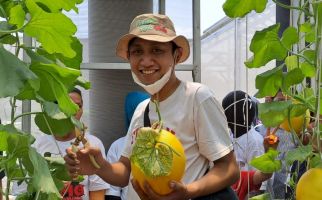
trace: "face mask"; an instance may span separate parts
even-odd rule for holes
[[[172,66],[167,72],[167,73],[163,75],[161,79],[158,80],[152,84],[146,85],[141,82],[133,72],[132,71],[132,76],[135,83],[136,83],[140,86],[144,88],[150,95],[153,95],[160,91],[169,80],[172,72]]]

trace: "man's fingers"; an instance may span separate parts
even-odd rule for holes
[[[139,196],[141,200],[149,200],[149,199],[143,190],[140,186],[138,182],[139,181],[137,181],[133,179],[131,179],[131,182],[133,187]]]

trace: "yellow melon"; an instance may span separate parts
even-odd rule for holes
[[[302,175],[297,184],[296,189],[296,200],[322,200],[322,194],[321,196],[322,186],[322,169],[320,168],[311,168],[306,172]]]
[[[133,178],[137,180],[143,190],[144,181],[147,181],[155,192],[161,195],[169,194],[172,191],[169,187],[169,181],[174,180],[179,182],[182,178],[185,170],[185,166],[186,158],[184,152],[184,148],[180,142],[172,133],[165,130],[159,131],[148,127],[144,127],[139,130],[137,135],[136,142],[134,145],[131,157],[131,170]]]

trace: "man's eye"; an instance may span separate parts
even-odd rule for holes
[[[143,51],[138,49],[134,50],[131,50],[130,53],[132,55],[138,55],[142,54]]]
[[[159,54],[165,52],[161,49],[155,48],[157,49],[153,49],[152,52],[156,54]]]

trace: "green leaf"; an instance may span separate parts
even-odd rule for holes
[[[83,78],[81,75],[80,77],[78,77],[75,83],[75,85],[78,85],[84,88],[85,89],[90,89],[91,87],[91,83]]]
[[[27,81],[30,80],[35,80],[38,78],[37,77],[33,72],[29,70],[27,65],[16,57],[16,56],[4,49],[2,45],[0,45],[0,85],[4,86],[6,87],[1,87],[0,92],[0,97],[4,97],[13,96],[17,95],[23,88]],[[38,89],[36,85],[31,85],[34,89]]]
[[[40,83],[40,88],[38,93],[44,100],[53,102],[56,101],[58,102],[60,110],[66,114],[67,116],[71,116],[75,114],[79,109],[77,105],[71,100],[68,94],[67,88],[71,88],[74,84],[77,78],[80,74],[79,70],[72,69],[64,67],[60,67],[54,64],[47,64],[35,63],[31,65],[31,70],[39,77]]]
[[[276,159],[278,155],[278,151],[275,150],[270,148],[266,153],[260,156],[255,158],[250,161],[250,165],[261,171],[265,173],[272,173],[277,171],[281,169],[281,161]]]
[[[304,80],[305,76],[303,74],[301,69],[300,68],[296,68],[292,70],[287,73],[283,80],[283,85],[284,89],[286,89],[293,85],[301,83]]]
[[[66,167],[64,159],[61,157],[45,157],[46,160],[48,164],[50,170],[53,177],[60,179],[58,180],[71,181],[71,178]]]
[[[76,69],[80,69],[80,64],[81,64],[83,59],[82,54],[83,47],[79,40],[77,38],[73,37],[72,40],[71,48],[76,52],[76,56],[75,56],[72,58],[65,57],[63,54],[58,54],[56,55],[57,59],[58,59],[67,67]]]
[[[11,45],[17,42],[17,38],[14,36],[10,34],[5,34],[7,35],[0,36],[0,43],[4,44],[8,44]]]
[[[310,161],[310,168],[322,168],[322,160],[321,158],[318,154],[313,156],[312,157]]]
[[[316,68],[310,64],[306,62],[304,62],[300,64],[300,69],[301,69],[303,74],[305,77],[309,77],[311,78],[315,77],[316,73]]]
[[[297,29],[293,27],[288,27],[283,33],[281,40],[281,42],[287,49],[291,49],[292,45],[298,42],[299,40],[298,36]]]
[[[290,165],[295,161],[303,162],[304,161],[310,156],[311,156],[312,152],[313,149],[311,145],[305,145],[307,146],[302,146],[295,148],[297,149],[289,150],[286,154],[285,161]]]
[[[277,126],[286,119],[289,106],[293,103],[290,101],[282,101],[278,102],[262,103],[258,105],[259,113],[259,117],[264,125],[267,127],[275,127]]]
[[[305,50],[303,53],[303,54],[310,62],[314,63],[315,61],[316,52],[313,50]]]
[[[35,0],[35,2],[40,3],[46,6],[52,13],[61,12],[61,9],[63,9],[67,11],[70,11],[72,9],[76,12],[78,12],[78,10],[75,4],[77,0],[54,0],[56,1],[48,0]]]
[[[19,4],[11,8],[10,12],[9,23],[17,26],[17,28],[21,28],[24,24],[25,18],[25,13],[21,5]]]
[[[8,130],[8,125],[6,126],[0,124],[0,151],[7,151],[8,149],[8,144],[7,139],[9,136],[10,132]]]
[[[289,72],[290,71],[293,69],[298,68],[299,64],[298,66],[298,57],[294,55],[290,55],[292,56],[287,56],[285,59],[285,63]]]
[[[287,49],[283,46],[279,38],[278,33],[280,26],[279,24],[276,24],[264,29],[261,31],[257,31],[252,39],[250,46],[250,49],[254,54],[255,55],[245,62],[245,65],[249,68],[257,68],[265,65],[270,61],[274,59],[281,60],[282,60],[286,57],[287,53]]]
[[[31,0],[26,0],[26,5],[31,15],[31,19],[30,20],[25,27],[25,33],[32,37],[35,37],[42,45],[45,50],[50,54],[55,53],[60,53],[67,57],[71,58],[76,55],[75,51],[71,48],[72,40],[71,36],[75,34],[76,30],[76,26],[73,23],[68,17],[61,13],[48,13],[44,11]]]
[[[55,185],[55,184],[52,178],[46,161],[34,148],[30,148],[29,151],[29,157],[34,167],[34,171],[33,173],[32,180],[33,186],[36,191],[40,191],[46,193],[52,193],[56,195],[57,197],[61,197],[61,196]]]
[[[223,9],[226,15],[232,18],[243,17],[247,14],[253,10],[254,10],[258,13],[260,13],[264,11],[266,7],[267,1],[268,0],[226,0],[226,1],[223,5]]]
[[[300,32],[305,33],[311,32],[314,27],[310,22],[306,22],[300,25],[300,30],[299,28]]]
[[[48,115],[44,114],[37,114],[35,118],[35,122],[36,124],[42,132],[50,135],[51,133],[49,128],[50,127],[53,133],[54,134],[58,136],[63,136],[74,128],[74,126],[70,118],[57,120],[57,119],[50,118]],[[48,128],[48,126],[44,117],[46,117],[49,126]]]
[[[256,97],[261,98],[261,97],[270,96],[274,96],[277,92],[282,86],[282,80],[283,76],[282,67],[277,67],[258,75],[257,74],[255,87],[259,90],[256,95]]]
[[[43,102],[44,110],[47,114],[49,116],[53,119],[58,119],[56,120],[64,119],[68,118],[64,113],[60,111],[58,104],[51,102]]]
[[[133,147],[131,158],[131,162],[138,166],[143,172],[147,176],[152,177],[156,177],[169,175],[172,167],[173,153],[169,146],[158,142],[159,133],[154,129],[146,127],[139,129],[137,136],[136,141]]]
[[[34,142],[35,138],[31,135],[24,134],[18,133],[14,133],[16,134],[10,134],[7,140],[9,145],[8,146],[8,153],[20,158],[25,156],[30,148],[31,144]]]
[[[37,62],[45,64],[52,64],[55,63],[51,60],[47,58],[46,57],[41,55],[37,52],[35,52],[31,49],[27,47],[24,47],[24,49],[29,57],[30,57],[32,63],[33,62]]]

